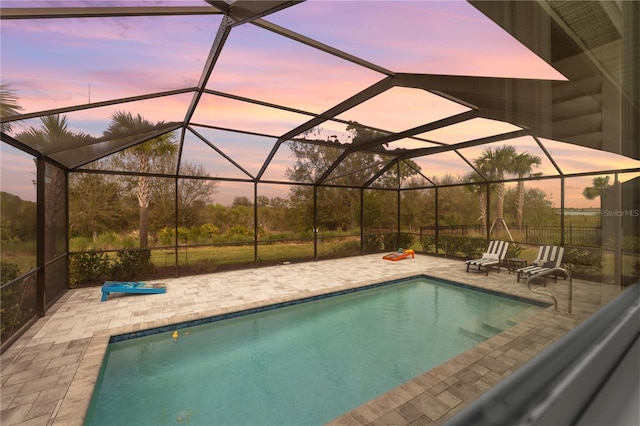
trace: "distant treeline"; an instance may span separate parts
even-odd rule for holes
[[[37,227],[36,212],[37,210],[35,202],[27,201],[23,200],[18,196],[5,192],[0,192],[1,239],[3,242],[16,241],[31,241],[35,240]]]

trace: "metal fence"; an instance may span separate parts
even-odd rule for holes
[[[18,335],[19,331],[31,325],[37,318],[36,293],[36,275],[37,271],[33,270],[24,275],[4,284],[0,288],[1,313],[0,318],[1,338],[2,352],[12,343],[14,336]]]
[[[603,243],[601,228],[588,227],[568,226],[564,227],[564,239],[562,238],[563,234],[563,229],[561,226],[549,225],[525,225],[521,226],[512,226],[508,228],[502,227],[495,227],[491,231],[491,238],[505,238],[518,243],[527,244],[547,244],[586,247],[601,247]],[[451,225],[447,226],[424,226],[420,228],[420,236],[434,236],[437,234],[441,236],[449,235],[483,237],[486,235],[486,228],[476,225]]]

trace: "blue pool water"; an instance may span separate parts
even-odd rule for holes
[[[110,343],[85,421],[86,425],[316,425],[323,424],[430,369],[533,314],[542,308],[527,303],[421,277],[370,289],[179,329],[177,339],[172,338],[172,331]]]

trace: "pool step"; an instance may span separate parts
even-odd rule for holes
[[[496,329],[502,331],[515,325],[529,318],[536,313],[540,311],[540,308],[536,307],[530,307],[516,312],[504,313],[503,312],[493,313],[483,318],[484,323],[488,326]]]
[[[495,311],[487,315],[477,322],[467,324],[460,327],[461,333],[474,339],[485,340],[527,319],[540,310],[537,306],[516,312],[506,313],[499,311]]]
[[[480,324],[473,326],[460,326],[459,330],[462,335],[469,337],[479,342],[486,340],[491,337],[493,337],[496,333],[485,328]]]

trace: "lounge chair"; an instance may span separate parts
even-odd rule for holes
[[[540,246],[537,256],[532,265],[517,269],[517,281],[520,281],[521,276],[527,276],[527,277],[539,274],[550,269],[560,266],[562,262],[564,247],[558,246]],[[557,277],[554,273],[554,282],[557,282]]]
[[[506,255],[509,243],[505,241],[494,240],[490,242],[487,252],[483,253],[482,258],[469,260],[466,261],[467,267],[467,272],[469,272],[469,267],[473,265],[478,267],[478,271],[485,267],[487,277],[488,276],[488,272],[491,267],[497,267],[498,272],[500,272],[500,265]]]

